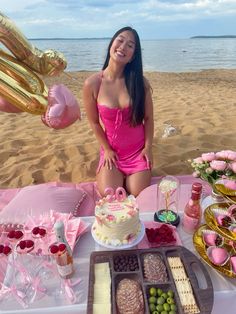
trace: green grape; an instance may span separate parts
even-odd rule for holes
[[[164,310],[168,312],[169,310],[170,312],[170,305],[168,303],[164,303],[163,306]]]
[[[156,304],[157,300],[157,298],[153,296],[149,298],[149,303],[151,303]]]
[[[156,297],[157,293],[157,292],[156,288],[152,287],[151,287],[149,291],[150,296],[152,296]]]
[[[162,289],[158,288],[157,291],[157,295],[160,296],[161,296],[163,292]]]
[[[162,297],[158,297],[157,300],[157,304],[164,304],[165,303],[165,299],[161,296]]]
[[[149,308],[150,312],[153,312],[157,309],[156,308],[155,304],[151,303],[150,305],[149,303]]]
[[[168,297],[166,301],[167,301],[168,304],[174,304],[175,303],[173,298],[172,297]]]
[[[167,293],[168,296],[172,298],[174,297],[174,292],[172,290],[168,290]]]
[[[163,292],[165,293],[162,293],[161,297],[162,297],[166,300],[168,296],[167,293]]]
[[[177,311],[177,306],[175,304],[171,304],[170,307],[172,311]]]
[[[163,311],[163,305],[162,304],[159,304],[156,306],[156,310],[159,312]]]

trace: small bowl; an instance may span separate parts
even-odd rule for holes
[[[202,238],[205,245],[209,247],[210,246],[215,246],[219,247],[223,246],[224,242],[224,238],[216,232],[212,230],[203,230],[202,233]]]
[[[228,261],[230,257],[230,255],[226,249],[222,247],[212,246],[211,246],[207,248],[207,255],[210,260],[213,264],[217,266],[221,266],[225,265]]]

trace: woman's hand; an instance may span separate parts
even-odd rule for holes
[[[144,148],[141,153],[141,157],[145,159],[147,162],[149,170],[150,168],[151,170],[153,165],[153,161],[152,148],[151,147],[144,147]]]
[[[103,165],[107,167],[107,169],[112,170],[112,169],[114,165],[117,169],[117,166],[116,162],[118,158],[115,152],[111,149],[107,149],[105,150],[104,151],[104,161]]]

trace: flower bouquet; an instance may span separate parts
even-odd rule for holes
[[[224,195],[228,193],[229,195],[236,196],[236,152],[231,150],[221,150],[223,151],[215,152],[203,153],[201,156],[189,161],[193,169],[194,169],[193,176],[197,178],[198,177],[207,182],[212,186],[214,192],[219,192]]]

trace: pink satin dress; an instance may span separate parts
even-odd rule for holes
[[[145,133],[143,124],[133,127],[130,124],[131,107],[128,107],[123,109],[117,108],[111,108],[106,106],[102,104],[97,103],[97,106],[100,118],[103,124],[105,133],[108,141],[111,147],[116,153],[118,157],[116,164],[118,169],[125,175],[130,175],[137,172],[150,169],[149,165],[146,160],[141,156],[141,152],[144,147],[145,141]],[[100,159],[99,164],[97,170],[97,174],[104,163],[104,151],[101,146],[100,153]]]

